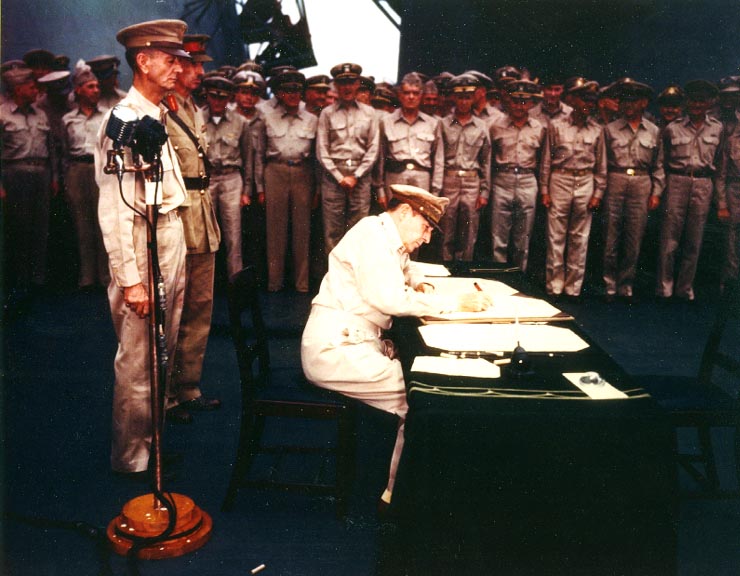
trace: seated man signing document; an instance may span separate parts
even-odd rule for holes
[[[429,242],[432,230],[438,226],[448,202],[447,198],[435,196],[420,188],[401,184],[391,186],[393,197],[386,212],[378,216],[365,217],[348,232],[329,255],[328,271],[312,304],[312,309],[302,337],[301,353],[303,370],[308,380],[320,387],[332,390],[398,416],[400,420],[390,467],[388,486],[381,498],[380,510],[390,503],[396,471],[403,445],[405,416],[408,408],[402,369],[391,341],[383,339],[382,333],[392,325],[392,316],[420,316],[456,311],[478,311],[488,308],[492,303],[489,295],[481,291],[458,295],[436,295],[432,285],[426,282],[408,256],[421,245]]]

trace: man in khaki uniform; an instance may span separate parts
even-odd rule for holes
[[[562,79],[558,75],[551,74],[543,77],[540,82],[543,96],[542,102],[538,103],[530,112],[530,117],[538,120],[546,126],[554,119],[560,119],[568,116],[573,109],[561,100],[564,90],[564,84]]]
[[[686,84],[684,88],[687,100],[685,117],[671,123],[665,128],[661,142],[665,169],[667,177],[657,276],[656,295],[660,298],[676,297],[690,302],[695,299],[693,284],[702,244],[704,229],[713,196],[715,175],[721,151],[720,145],[723,131],[722,123],[708,116],[708,112],[718,94],[717,86],[705,80],[695,80]],[[681,253],[677,275],[674,270],[680,245]]]
[[[327,104],[326,103],[327,94],[329,90],[331,82],[331,78],[326,75],[315,75],[306,79],[306,88],[304,94],[304,99],[307,111],[312,114],[318,117]]]
[[[151,313],[148,289],[147,222],[130,208],[129,203],[140,213],[146,212],[145,179],[141,173],[123,173],[120,194],[118,175],[104,173],[108,153],[115,144],[105,134],[110,112],[101,126],[95,151],[96,177],[100,191],[98,216],[109,260],[112,280],[108,289],[112,319],[118,342],[115,364],[115,382],[113,400],[111,465],[113,470],[135,479],[146,480],[152,433],[150,372],[149,367],[149,323],[146,317]],[[182,69],[178,59],[188,54],[182,50],[182,40],[187,23],[176,20],[157,20],[133,25],[119,31],[116,39],[127,48],[127,59],[134,71],[133,86],[120,104],[134,111],[139,119],[148,116],[157,120],[163,117],[166,109],[160,104],[166,92],[174,88],[177,75]],[[165,330],[167,352],[171,355],[174,351],[183,303],[185,272],[185,249],[182,224],[177,209],[186,199],[186,191],[172,143],[167,141],[161,151],[162,178],[159,185],[162,193],[156,229],[159,266],[164,280],[167,302]],[[129,149],[125,149],[126,164],[133,164]]]
[[[203,398],[200,388],[203,361],[211,325],[215,263],[215,257],[220,241],[220,232],[209,192],[209,176],[207,162],[204,117],[192,98],[192,92],[200,86],[203,75],[203,63],[212,60],[205,52],[206,35],[190,35],[185,37],[184,44],[188,56],[181,58],[182,71],[178,76],[173,95],[176,105],[172,107],[169,96],[164,100],[170,110],[165,120],[170,139],[177,155],[187,191],[187,199],[180,208],[187,250],[185,296],[179,335],[173,362],[173,375],[168,395],[168,420],[183,424],[192,421],[190,411],[211,410],[220,407],[220,400]]]
[[[127,93],[119,89],[118,82],[120,60],[116,56],[108,55],[101,55],[91,59],[86,62],[90,67],[100,83],[101,95],[99,105],[105,108],[111,108],[117,104]]]

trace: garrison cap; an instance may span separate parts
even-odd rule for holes
[[[68,69],[70,63],[70,59],[67,55],[55,55],[53,66],[53,70],[64,70]]]
[[[716,85],[708,81],[699,79],[690,81],[685,84],[684,89],[687,98],[697,100],[710,100],[718,96],[719,91]]]
[[[508,93],[512,98],[523,99],[537,99],[542,97],[540,86],[531,80],[513,80],[507,84],[506,89]]]
[[[229,97],[235,92],[235,84],[228,78],[221,76],[211,76],[206,78],[202,82],[202,87],[205,92],[210,95]]]
[[[262,76],[258,73],[254,71],[240,70],[235,75],[232,80],[237,88],[250,87],[259,92],[265,91],[266,83]]]
[[[669,85],[658,95],[657,100],[658,104],[668,106],[679,106],[683,104],[685,100],[685,94],[682,88],[677,85]]]
[[[627,99],[632,98],[641,99],[643,98],[648,99],[652,98],[654,91],[649,85],[635,80],[629,77],[625,77],[618,80],[612,84],[613,92],[614,97],[618,99],[622,98]]]
[[[305,78],[304,74],[297,70],[287,70],[271,78],[270,82],[270,86],[274,91],[290,88],[296,88],[303,90],[305,86]]]
[[[331,68],[330,73],[335,80],[353,80],[358,79],[362,72],[362,68],[360,65],[352,63],[341,63],[343,64],[338,64]]]
[[[487,75],[479,71],[475,70],[469,70],[463,73],[464,74],[471,75],[475,77],[480,81],[480,85],[488,89],[492,87],[494,83],[492,79]]]
[[[29,68],[53,68],[55,57],[53,53],[43,49],[35,49],[28,52],[23,56],[23,60]]]
[[[718,84],[719,92],[722,94],[731,94],[740,92],[740,76],[730,76],[721,79]]]
[[[206,47],[207,43],[210,39],[210,36],[206,34],[186,34],[183,38],[183,49],[188,52],[192,61],[196,63],[209,62],[214,61],[206,52]]]
[[[373,77],[365,76],[360,76],[360,88],[368,91],[373,92],[375,88],[375,83]]]
[[[465,73],[454,77],[448,82],[448,88],[454,93],[464,93],[473,92],[482,85],[479,79],[475,75]]]
[[[21,85],[33,80],[33,74],[31,69],[25,66],[23,67],[12,68],[2,72],[2,80],[5,85],[9,87],[13,87]]]
[[[440,230],[440,222],[449,202],[449,198],[442,196],[436,196],[421,188],[414,186],[402,184],[395,184],[390,186],[390,188],[393,194],[393,198],[402,203],[407,204],[420,214],[436,229]]]
[[[62,71],[53,71],[43,76],[37,80],[39,84],[41,84],[46,88],[47,92],[61,94],[68,93],[70,90],[70,78],[71,74],[69,70]]]
[[[324,90],[328,90],[330,88],[331,78],[326,75],[315,75],[306,79],[306,89]]]
[[[257,63],[253,60],[247,60],[238,67],[238,71],[250,71],[258,73],[260,76],[264,77],[264,70],[263,66]]]
[[[86,84],[92,81],[97,81],[97,78],[94,74],[89,65],[80,61],[77,65],[72,75],[72,81],[75,88]]]
[[[124,46],[127,50],[149,48],[153,48],[174,56],[189,58],[189,54],[183,50],[182,43],[187,26],[184,21],[171,19],[162,19],[143,22],[126,27],[119,31],[116,36],[117,41]]]
[[[118,57],[111,55],[101,55],[86,61],[96,76],[100,80],[104,80],[118,73],[118,68],[120,64],[120,60]]]

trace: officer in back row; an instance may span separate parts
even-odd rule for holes
[[[372,170],[378,156],[379,136],[377,115],[372,107],[355,101],[360,83],[361,66],[351,63],[335,65],[330,71],[338,92],[337,102],[324,109],[319,117],[317,133],[317,157],[324,168],[321,185],[322,211],[326,254],[330,253],[348,229],[369,213],[371,200],[371,188]]]

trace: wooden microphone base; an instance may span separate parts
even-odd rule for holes
[[[189,497],[174,493],[169,493],[176,507],[176,525],[171,535],[166,539],[151,546],[141,548],[136,557],[143,559],[160,559],[178,557],[198,549],[204,545],[210,537],[212,529],[212,519],[207,513],[199,508]],[[157,502],[155,495],[151,493],[134,498],[125,504],[121,514],[110,522],[107,529],[107,536],[115,553],[125,556],[138,538],[150,538],[162,534],[168,526],[169,514],[164,505],[156,506]]]

